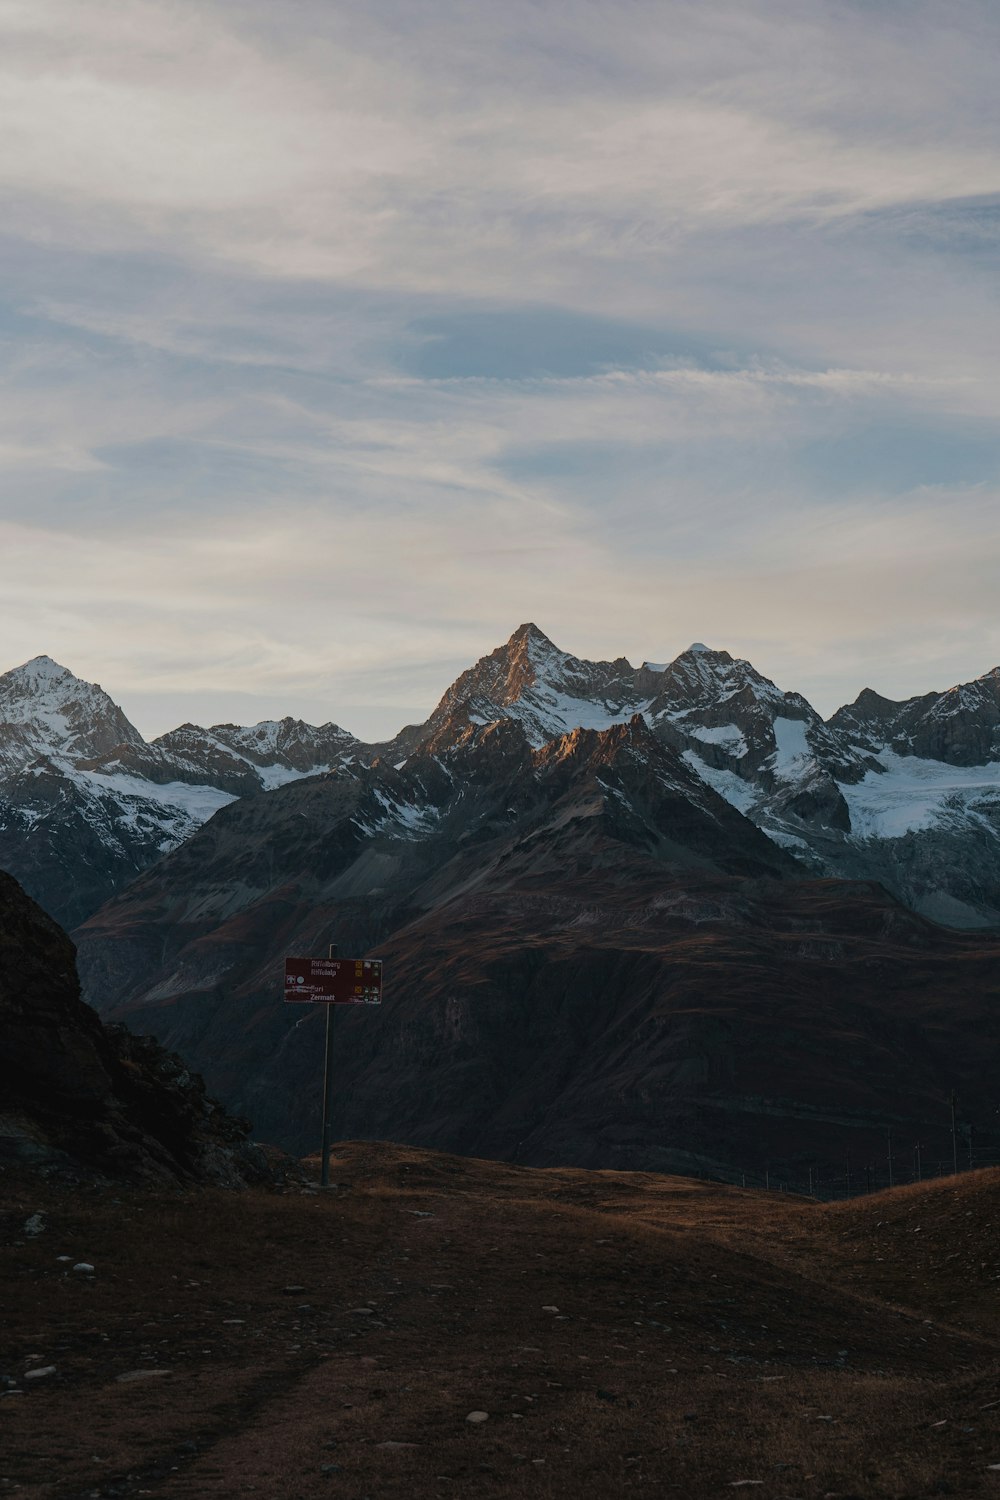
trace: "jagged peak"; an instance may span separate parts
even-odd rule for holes
[[[130,723],[120,708],[99,684],[82,679],[47,655],[39,655],[0,676],[0,721],[20,727],[20,738],[16,748],[10,748],[5,759],[7,768],[28,763],[29,755],[92,759],[126,743],[138,746],[145,743],[139,731]]]
[[[100,684],[79,677],[71,670],[47,655],[39,655],[0,675],[0,696],[9,704],[20,704],[19,713],[27,712],[64,711],[77,704],[81,709],[87,704],[93,712],[99,710],[121,712]]]
[[[864,687],[852,703],[843,707],[839,712],[844,712],[849,709],[862,709],[868,711],[874,711],[897,710],[903,707],[904,700],[893,700],[881,694],[869,687]]]
[[[546,667],[554,667],[558,670],[577,664],[577,658],[561,649],[543,632],[535,625],[529,622],[518,627],[505,645],[494,654],[508,659],[515,668],[524,663],[536,674],[544,674]]]
[[[24,664],[24,667],[29,668],[53,670],[61,674],[68,670],[45,653],[32,658]]]
[[[1000,676],[1000,666],[988,670],[977,677],[964,682],[954,684],[939,696],[946,697],[952,694],[960,694],[965,690],[985,686],[993,687]]]
[[[40,686],[61,683],[67,680],[83,682],[68,669],[47,655],[39,655],[11,669],[0,677],[0,681],[4,680],[36,684]]]
[[[746,668],[754,675],[759,675],[751,663],[741,658],[734,657],[726,650],[712,648],[696,643],[677,656],[671,665],[694,665],[700,670],[711,671],[720,667],[734,666]]]
[[[699,642],[679,655],[663,669],[664,691],[680,688],[686,693],[706,694],[714,700],[721,692],[727,699],[739,694],[775,704],[788,700],[797,700],[801,695],[784,693],[749,661],[732,655],[727,651],[707,647]]]
[[[674,659],[679,660],[691,657],[706,657],[726,662],[740,661],[741,659],[733,657],[728,651],[718,648],[710,647],[700,642],[694,642]]]
[[[509,638],[506,644],[510,647],[530,643],[537,643],[553,649],[557,649],[549,637],[533,622],[526,622],[519,625]]]

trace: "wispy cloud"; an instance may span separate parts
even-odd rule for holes
[[[1000,655],[993,610],[1000,473],[997,230],[1000,225],[1000,108],[995,82],[1000,16],[987,0],[919,0],[907,7],[795,0],[459,3],[266,4],[261,0],[0,0],[0,395],[0,623],[11,660],[46,649],[80,670],[176,706],[182,694],[235,693],[268,711],[350,703],[356,729],[423,714],[454,668],[531,616],[577,651],[662,657],[700,637],[755,655],[764,669],[833,703],[874,674],[889,693],[982,670]]]

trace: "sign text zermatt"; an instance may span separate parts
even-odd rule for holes
[[[381,1003],[382,981],[382,965],[380,960],[359,959],[347,960],[332,958],[292,958],[285,959],[284,999],[290,1003],[319,1003],[357,1005]]]
[[[332,1006],[337,1005],[380,1005],[382,996],[382,961],[372,959],[338,959],[336,945],[330,945],[328,958],[285,958],[284,997],[286,1003],[326,1005],[326,1024],[322,1124],[321,1187],[329,1186],[329,1166],[333,1085],[332,1052]]]

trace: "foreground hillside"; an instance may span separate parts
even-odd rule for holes
[[[672,1494],[697,1500],[743,1490],[776,1500],[995,1495],[1000,1478],[1000,1368],[996,1235],[1000,1173],[991,1171],[831,1207],[669,1177],[516,1168],[367,1143],[338,1147],[332,1191],[118,1197],[0,1179],[3,1234],[0,1268],[9,1296],[0,1335],[6,1435],[0,1493],[38,1500],[144,1496],[198,1500],[248,1495],[288,1500],[532,1495],[541,1499]]]

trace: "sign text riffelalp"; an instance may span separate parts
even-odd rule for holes
[[[382,965],[380,960],[300,958],[285,959],[284,1000],[290,1003],[317,1003],[353,1005],[380,1004],[382,995]]]

